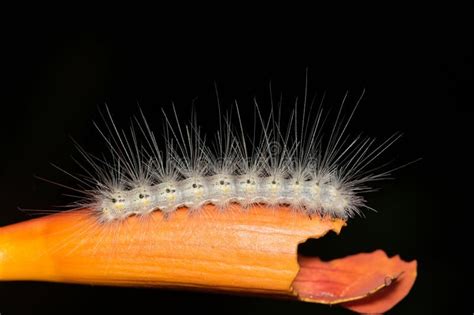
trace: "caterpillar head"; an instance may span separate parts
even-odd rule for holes
[[[98,207],[101,219],[101,220],[106,221],[111,221],[119,219],[123,219],[124,217],[128,216],[127,208],[127,200],[125,191],[116,191],[110,192],[100,198],[100,203]]]

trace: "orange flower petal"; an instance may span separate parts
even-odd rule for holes
[[[72,211],[44,217],[0,228],[0,280],[31,280],[124,286],[142,286],[183,288],[251,294],[257,293],[329,304],[341,303],[344,307],[361,312],[382,312],[393,306],[408,293],[416,277],[416,262],[406,263],[397,257],[389,258],[380,250],[370,254],[360,254],[324,263],[316,258],[298,258],[297,246],[309,238],[319,238],[331,230],[338,233],[345,224],[345,220],[316,217],[310,218],[285,207],[276,209],[260,206],[244,210],[237,206],[232,206],[226,211],[220,211],[210,205],[204,207],[198,214],[192,215],[185,209],[180,209],[167,218],[157,211],[145,218],[133,216],[119,223],[99,224],[87,209]]]
[[[185,209],[179,209],[167,219],[158,211],[145,218],[135,216],[115,224],[98,224],[88,211],[75,211],[48,216],[0,228],[0,280],[35,280],[95,284],[142,286],[189,287],[205,289],[265,293],[279,295],[292,295],[291,285],[298,272],[297,253],[298,244],[310,238],[317,238],[332,230],[338,233],[345,222],[339,219],[309,218],[288,208],[253,207],[246,210],[236,207],[222,212],[212,206],[206,206],[197,214],[191,214]]]
[[[361,313],[383,313],[391,308],[407,295],[413,285],[416,278],[416,261],[405,262],[397,256],[390,258],[381,250],[370,253],[362,253],[326,262],[322,261],[318,258],[299,257],[299,263],[301,268],[293,284],[294,289],[302,300],[327,304],[340,304],[345,307]]]

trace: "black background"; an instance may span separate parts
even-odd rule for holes
[[[227,108],[237,99],[248,124],[253,113],[253,97],[265,109],[269,102],[268,88],[270,81],[275,95],[283,94],[286,106],[291,107],[295,96],[303,96],[306,68],[309,72],[309,92],[318,94],[327,93],[326,107],[337,106],[347,90],[352,105],[365,88],[366,94],[351,126],[351,133],[363,132],[382,139],[399,130],[405,136],[386,154],[385,159],[394,158],[400,164],[422,157],[422,161],[397,171],[393,180],[379,183],[380,191],[367,196],[370,206],[377,209],[378,213],[367,211],[365,218],[354,218],[338,237],[331,235],[304,245],[304,253],[330,258],[381,248],[391,255],[399,254],[406,260],[418,259],[418,278],[412,291],[391,313],[395,314],[432,313],[465,305],[470,313],[473,308],[466,301],[472,290],[464,251],[472,251],[468,217],[472,207],[467,202],[471,170],[468,149],[472,143],[472,34],[469,21],[472,8],[466,7],[393,7],[374,8],[365,16],[349,12],[349,18],[338,14],[324,21],[325,11],[314,10],[310,15],[291,14],[273,16],[269,13],[247,18],[222,14],[216,20],[200,17],[165,20],[163,11],[140,27],[127,18],[119,28],[109,26],[109,31],[87,30],[62,32],[60,23],[50,29],[18,25],[3,38],[2,76],[5,80],[2,87],[1,144],[1,199],[0,225],[5,225],[30,218],[16,207],[46,209],[69,202],[63,189],[37,179],[35,175],[71,185],[75,182],[48,164],[54,163],[68,170],[78,170],[70,156],[75,154],[71,137],[92,152],[99,153],[104,148],[91,121],[100,120],[99,111],[106,102],[119,125],[127,128],[130,117],[138,113],[138,103],[156,130],[160,131],[160,108],[169,109],[173,102],[181,115],[189,114],[193,101],[203,128],[212,133],[217,119],[214,83],[218,86],[222,108]],[[55,313],[133,312],[178,313],[190,309],[195,312],[243,314],[351,313],[339,308],[270,299],[147,289],[117,288],[25,282],[21,283],[0,283],[0,314]],[[81,27],[91,26],[84,20]]]

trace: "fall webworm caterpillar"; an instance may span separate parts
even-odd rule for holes
[[[400,134],[395,134],[383,141],[361,136],[350,137],[347,128],[364,94],[362,93],[354,106],[344,115],[348,92],[344,96],[337,109],[331,113],[325,109],[324,98],[308,100],[306,85],[303,101],[296,99],[291,113],[286,119],[281,113],[282,102],[275,106],[272,99],[270,113],[265,116],[255,101],[254,130],[250,133],[245,131],[242,122],[243,118],[236,103],[233,109],[235,113],[222,116],[218,105],[219,129],[211,141],[203,135],[194,112],[190,122],[183,125],[174,109],[171,113],[163,112],[163,131],[157,135],[151,128],[143,112],[132,123],[128,131],[122,130],[116,125],[108,108],[102,112],[104,126],[96,126],[107,147],[108,156],[98,157],[89,153],[77,144],[83,159],[79,162],[84,175],[72,175],[80,184],[80,188],[71,188],[83,195],[73,206],[92,209],[100,223],[124,220],[130,216],[136,215],[144,217],[155,211],[161,211],[170,216],[179,207],[186,207],[192,212],[196,212],[205,204],[213,204],[224,211],[229,204],[236,203],[246,207],[255,204],[265,204],[269,206],[286,205],[295,210],[311,215],[331,216],[345,219],[361,212],[361,208],[368,208],[362,194],[371,190],[367,183],[386,178],[391,172],[374,165],[380,155],[399,138]]]

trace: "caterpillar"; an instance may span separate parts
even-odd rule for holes
[[[192,113],[190,122],[183,124],[175,109],[170,114],[163,110],[163,129],[159,137],[152,130],[143,112],[133,119],[128,131],[121,129],[115,124],[111,112],[107,107],[101,113],[104,125],[95,124],[106,145],[108,156],[98,157],[89,153],[77,143],[77,147],[83,159],[79,164],[84,171],[84,175],[73,175],[64,171],[79,181],[81,188],[72,188],[84,197],[73,204],[74,208],[81,207],[91,209],[100,223],[119,222],[131,216],[146,216],[155,211],[160,211],[169,217],[177,208],[186,207],[192,213],[198,212],[204,205],[211,204],[224,211],[231,204],[238,204],[244,208],[257,204],[263,204],[270,207],[285,206],[309,216],[315,215],[346,219],[362,213],[361,208],[373,209],[367,205],[363,195],[372,190],[368,183],[387,178],[392,170],[382,170],[385,165],[373,166],[379,156],[401,136],[397,132],[383,141],[360,135],[351,137],[346,131],[363,96],[364,91],[348,114],[344,114],[348,93],[344,95],[335,113],[325,109],[324,96],[316,104],[316,97],[309,103],[306,85],[304,99],[300,103],[296,99],[290,114],[283,118],[281,100],[276,107],[271,99],[270,113],[265,116],[258,104],[254,101],[254,131],[246,133],[239,107],[236,102],[231,111],[222,116],[218,100],[218,130],[209,142],[199,126],[196,113]]]

